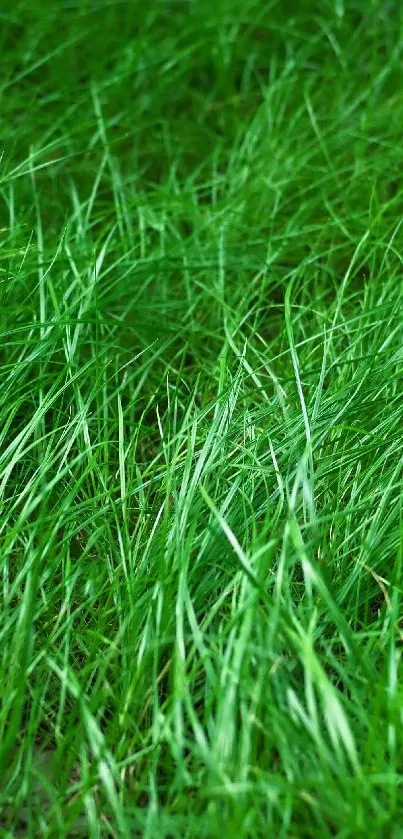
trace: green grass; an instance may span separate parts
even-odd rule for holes
[[[400,3],[382,0],[266,1],[256,0],[18,1],[1,12],[0,207],[0,567],[0,835],[6,837],[145,837],[149,839],[403,837],[403,693],[400,685],[402,622],[403,235],[402,222],[403,29]]]

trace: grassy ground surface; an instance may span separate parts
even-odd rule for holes
[[[146,837],[150,839],[403,837],[402,687],[399,683],[402,625],[403,211],[403,46],[400,3],[381,0],[268,1],[257,0],[112,2],[18,0],[0,12],[1,95],[0,236],[0,539],[0,835],[4,837]]]

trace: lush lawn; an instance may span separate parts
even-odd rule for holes
[[[324,839],[335,837],[403,837],[403,693],[399,678],[402,639],[403,297],[403,41],[400,3],[383,0],[146,0],[39,0],[17,0],[0,11],[1,96],[0,237],[0,486],[1,502],[0,595],[0,837],[145,837],[149,839]]]

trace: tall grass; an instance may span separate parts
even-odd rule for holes
[[[402,517],[403,337],[401,131],[403,116],[401,9],[395,2],[208,0],[197,2],[65,2],[21,0],[0,15],[1,76],[0,257],[0,427],[1,585],[0,824],[4,837],[251,837],[392,837],[402,836],[402,696],[399,677],[402,637]]]

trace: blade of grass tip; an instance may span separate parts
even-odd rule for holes
[[[42,221],[33,164],[33,150],[31,147],[30,154],[30,171],[32,187],[34,195],[34,199],[36,216],[37,253],[38,265],[39,301],[40,340],[43,342],[46,332],[46,322],[47,312],[46,301],[45,280],[43,264],[44,258],[44,247]],[[43,414],[40,421],[35,429],[35,433],[38,439],[38,453],[40,459],[43,455],[43,450],[39,440],[45,436],[45,415]],[[43,361],[40,357],[39,366],[39,386],[38,390],[39,406],[41,407],[44,400],[43,377]]]
[[[225,331],[228,344],[234,354],[246,371],[248,375],[254,383],[262,396],[268,404],[270,401],[270,397],[267,393],[265,388],[256,372],[253,369],[247,360],[246,357],[247,342],[245,341],[243,350],[241,352],[236,345],[232,335],[230,333],[228,327],[227,320],[225,320]]]
[[[305,583],[309,592],[311,585],[315,588],[327,610],[332,617],[338,630],[347,654],[359,660],[353,634],[349,626],[343,613],[338,606],[327,587],[318,569],[313,562],[308,556],[302,537],[300,528],[294,515],[289,523],[289,534],[302,567]]]
[[[330,154],[326,144],[325,139],[320,129],[318,122],[308,91],[305,91],[305,102],[309,117],[313,130],[328,166],[338,186],[340,187],[339,176],[335,168]]]
[[[358,776],[362,774],[357,752],[355,741],[347,715],[333,685],[331,683],[313,650],[310,648],[307,654],[310,658],[310,666],[314,665],[314,670],[318,688],[323,699],[323,708],[329,732],[333,742],[337,746],[342,745],[353,769]]]
[[[125,521],[126,517],[126,484],[125,461],[124,438],[124,426],[122,405],[120,395],[118,393],[118,445],[119,467],[120,490],[120,494],[122,509],[123,520]]]
[[[261,595],[265,602],[271,604],[271,600],[268,594],[260,584],[255,575],[249,558],[241,546],[237,538],[204,488],[201,484],[199,490],[205,502],[213,514],[220,527],[227,538],[234,552],[237,557],[242,568],[249,580]]]
[[[325,719],[326,725],[337,759],[342,762],[344,752],[357,776],[361,776],[361,771],[355,741],[347,715],[333,685],[326,674],[314,649],[311,631],[306,631],[293,615],[293,622],[297,632],[290,630],[289,635],[293,637],[305,671],[305,685],[307,698],[310,702],[311,719],[314,724],[314,729],[319,730],[319,718],[316,714],[316,703],[314,696],[310,696],[309,687],[315,685],[321,700],[321,708]]]
[[[351,274],[361,250],[368,238],[370,233],[368,228],[361,238],[356,247],[347,269],[346,271],[339,289],[337,293],[337,302],[332,323],[332,330],[336,327],[342,305],[345,290],[349,281]]]
[[[299,362],[296,350],[292,323],[291,304],[291,295],[294,284],[294,278],[291,279],[286,288],[284,308],[285,320],[287,334],[295,377],[303,418],[305,430],[307,445],[309,468],[310,491],[312,500],[313,516],[315,516],[314,466],[313,463],[312,438],[310,423],[305,401],[299,369]]]

